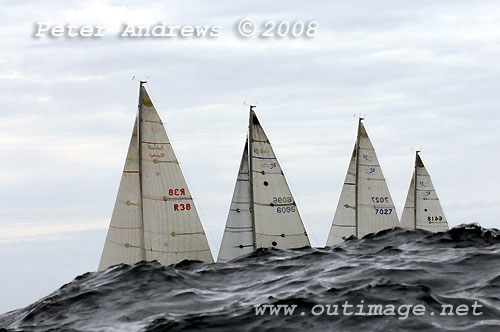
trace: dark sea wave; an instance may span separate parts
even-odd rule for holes
[[[251,255],[226,264],[211,264],[189,261],[166,267],[156,262],[143,262],[133,265],[118,265],[101,272],[90,272],[79,276],[50,295],[24,308],[0,315],[0,331],[292,331],[491,331],[500,331],[500,232],[495,229],[484,229],[476,224],[458,226],[447,232],[434,234],[423,231],[409,231],[397,228],[370,235],[362,239],[352,238],[335,247],[288,250],[260,250]],[[293,314],[272,315],[267,311],[261,315],[255,314],[257,305],[276,305],[275,308],[295,308]],[[378,305],[391,314],[391,305],[396,306],[392,315],[346,315],[352,312],[369,312],[369,305]],[[426,311],[421,315],[407,314],[408,305],[419,306]],[[451,304],[454,315],[442,315],[443,305],[447,314]],[[341,306],[347,302],[354,306],[351,310]],[[464,315],[456,315],[456,309],[460,306],[459,313],[469,312]],[[338,309],[337,316],[333,310],[336,304]]]

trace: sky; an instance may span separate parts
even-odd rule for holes
[[[309,1],[92,1],[38,1],[0,0],[0,153],[2,157],[0,177],[0,313],[28,305],[85,272],[97,269],[116,195],[136,113],[139,83],[131,78],[148,79],[148,89],[165,126],[197,204],[214,256],[218,253],[246,135],[249,103],[258,103],[256,111],[285,172],[314,247],[325,245],[356,136],[357,116],[363,116],[400,217],[413,171],[414,150],[418,148],[431,176],[450,226],[474,222],[488,228],[500,228],[498,184],[500,107],[500,3],[496,1]],[[118,37],[126,24],[143,25],[219,26],[218,37]],[[106,33],[101,37],[34,37],[37,23],[53,25],[104,25]],[[259,37],[267,21],[288,24],[318,22],[315,36]],[[256,34],[250,37],[239,36],[237,26],[246,17],[256,22]]]

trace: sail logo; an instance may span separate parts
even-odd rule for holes
[[[255,154],[268,154],[269,152],[269,150],[268,149],[260,148],[261,149],[257,148],[254,148],[253,150]]]
[[[261,165],[266,168],[273,169],[277,167],[276,161],[275,163],[265,163]]]
[[[165,153],[155,154],[153,153],[151,153],[149,154],[150,158],[161,158],[165,157]]]
[[[163,145],[149,145],[147,146],[149,150],[163,150]]]

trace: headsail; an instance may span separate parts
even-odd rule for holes
[[[139,128],[135,127],[125,168],[128,172],[128,163],[134,162],[133,173],[125,172],[122,178],[123,190],[121,185],[101,261],[99,271],[117,263],[134,263],[141,260],[156,260],[165,265],[173,264],[184,259],[198,260],[212,262],[213,260],[203,228],[182,172],[160,118],[141,82],[139,110],[138,118]],[[134,242],[125,237],[125,227],[135,227]],[[133,198],[125,200],[120,196],[132,196]],[[132,181],[127,178],[135,176]],[[131,256],[130,251],[137,253]],[[127,222],[130,218],[134,222]]]
[[[311,245],[300,216],[294,199],[289,188],[283,172],[269,141],[252,107],[250,109],[249,137],[245,149],[235,190],[218,260],[222,262],[229,260],[251,251],[255,248],[265,248],[270,247],[282,249],[298,248]],[[234,213],[234,209],[239,203],[249,206],[250,215],[242,214],[244,210]],[[240,227],[241,232],[237,233],[232,227]],[[247,231],[249,227],[251,231],[251,239]],[[249,185],[245,185],[248,178]],[[251,248],[248,244],[252,244]]]
[[[401,225],[409,229],[423,229],[428,231],[437,232],[448,230],[448,224],[430,177],[417,150],[416,154],[415,169],[412,178],[401,220]]]
[[[237,257],[251,253],[254,249],[253,240],[253,228],[251,212],[251,196],[249,172],[248,147],[248,137],[247,137],[239,170],[234,191],[226,226],[220,248],[217,261],[224,262],[231,260]]]
[[[143,230],[141,216],[141,198],[139,186],[139,168],[137,120],[134,126],[132,135],[119,188],[104,248],[101,258],[98,270],[102,270],[114,264],[123,263],[132,264],[144,259],[143,240]]]
[[[327,242],[327,246],[335,245],[353,234],[360,238],[368,234],[399,225],[396,210],[376,154],[361,119],[358,126],[358,136],[344,184]]]
[[[356,184],[356,147],[355,147],[351,158],[336,211],[327,242],[327,246],[335,244],[340,242],[352,235],[356,235],[356,206],[355,198],[356,194],[355,190]]]

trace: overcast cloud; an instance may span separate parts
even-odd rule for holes
[[[400,217],[413,169],[414,148],[422,148],[421,156],[431,175],[451,226],[476,221],[484,227],[499,227],[498,158],[500,87],[500,5],[497,1],[331,1],[240,1],[163,1],[2,1],[0,14],[0,154],[2,158],[0,177],[0,258],[3,263],[0,278],[0,313],[27,305],[84,272],[96,270],[107,231],[136,112],[138,85],[131,77],[149,77],[149,89],[193,191],[213,252],[216,257],[227,215],[247,129],[248,108],[241,103],[258,101],[258,114],[283,167],[314,246],[324,246],[338,200],[355,139],[357,122],[353,113],[366,115],[366,126],[376,150]],[[233,28],[244,16],[257,20],[319,21],[319,33],[311,39],[238,39]],[[221,36],[213,39],[175,38],[116,38],[123,23],[154,25],[160,23],[187,25],[221,25]],[[111,30],[101,39],[33,38],[33,25],[38,22],[53,24],[104,24]]]

